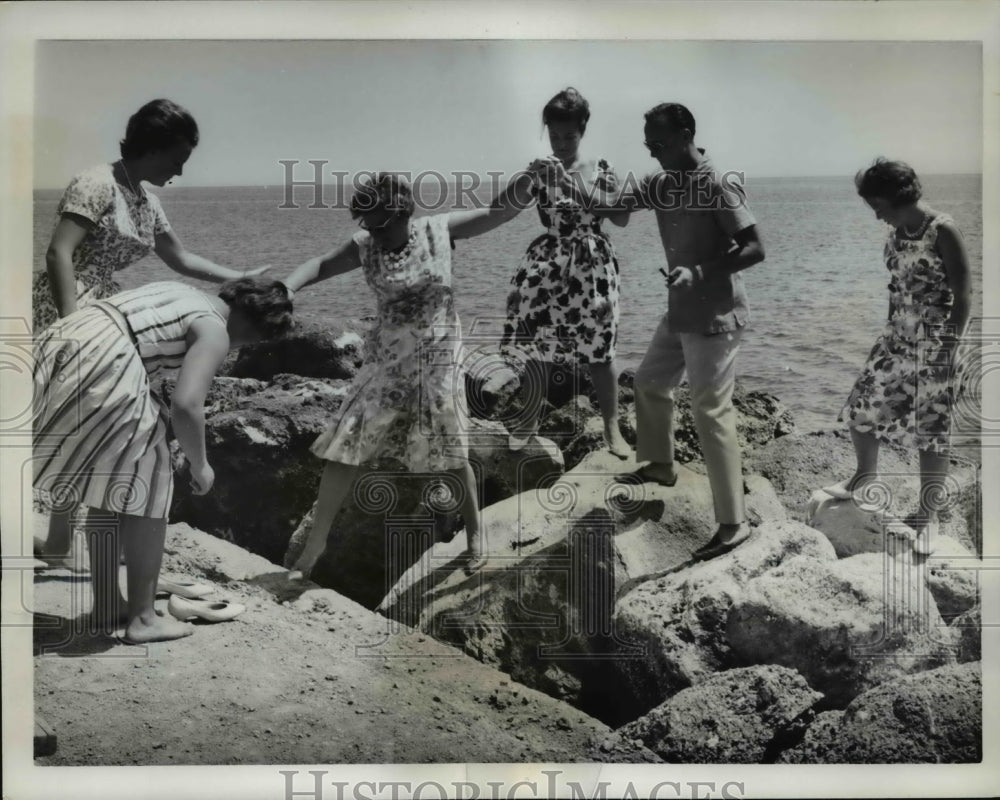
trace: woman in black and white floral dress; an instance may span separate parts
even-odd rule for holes
[[[938,517],[935,499],[942,496],[949,463],[948,450],[961,354],[960,345],[970,314],[970,269],[961,234],[950,216],[931,209],[921,199],[921,185],[914,171],[904,163],[880,159],[856,177],[857,190],[879,219],[892,226],[883,251],[889,275],[889,318],[840,414],[850,428],[857,458],[857,472],[847,480],[824,490],[835,498],[849,499],[877,480],[877,458],[881,441],[919,450],[921,482],[920,505],[914,550],[925,555],[933,550]]]
[[[515,450],[536,433],[550,365],[576,362],[588,365],[603,418],[607,445],[614,454],[626,459],[631,451],[619,431],[617,373],[614,362],[619,316],[619,266],[612,243],[601,228],[602,217],[586,209],[595,194],[614,194],[619,183],[606,159],[584,160],[578,150],[590,115],[588,102],[574,89],[568,88],[552,98],[543,110],[543,122],[547,128],[553,153],[547,176],[524,179],[519,183],[525,206],[535,199],[540,219],[547,230],[530,244],[513,278],[501,348],[509,356],[527,361],[525,412],[510,437]],[[611,215],[614,224],[627,225],[628,214]]]
[[[46,271],[35,272],[32,290],[34,335],[38,336],[49,325],[83,307],[122,291],[113,275],[154,251],[172,270],[186,276],[217,282],[257,275],[267,267],[242,272],[223,267],[187,251],[172,230],[157,197],[144,189],[142,181],[161,186],[180,174],[199,138],[198,126],[189,112],[169,100],[157,99],[146,104],[130,117],[120,148],[122,158],[112,164],[102,164],[83,171],[71,180],[57,208],[55,226],[46,254]],[[52,513],[48,539],[40,556],[54,565],[66,563],[71,543],[70,515],[65,513]]]

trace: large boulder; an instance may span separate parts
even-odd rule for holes
[[[637,582],[621,594],[615,609],[614,626],[621,638],[644,643],[644,658],[615,661],[613,668],[622,687],[620,701],[624,715],[634,717],[684,688],[708,679],[715,673],[737,664],[726,637],[727,618],[732,606],[741,596],[747,582],[795,556],[807,556],[818,560],[833,561],[835,557],[832,546],[821,534],[798,522],[778,518],[762,522],[749,540],[729,553],[704,562],[690,563],[659,576],[649,576]],[[634,535],[630,530],[619,538]]]
[[[954,636],[942,621],[921,573],[907,559],[875,554],[863,554],[836,561],[820,560],[806,556],[795,557],[749,581],[728,615],[726,635],[735,657],[743,664],[775,663],[797,669],[813,687],[824,693],[831,707],[842,708],[867,689],[903,675],[927,670],[956,661]]]
[[[934,552],[925,559],[913,559],[924,571],[927,584],[943,620],[950,621],[978,605],[980,600],[979,585],[980,576],[986,568],[985,564],[957,540],[949,536],[942,535],[937,538]]]
[[[884,683],[859,696],[843,711],[820,714],[806,732],[802,742],[779,755],[779,762],[801,764],[976,763],[982,760],[982,696],[981,663],[973,662],[957,665],[951,665]]]
[[[683,690],[635,721],[625,726],[621,731],[626,737],[638,739],[667,763],[698,764],[760,763],[766,760],[775,741],[787,735],[786,731],[809,712],[822,695],[811,689],[801,675],[793,670],[778,666],[757,666],[730,670],[713,675],[698,685]]]
[[[343,594],[368,607],[375,609],[404,572],[415,563],[426,563],[430,549],[438,542],[453,542],[460,552],[465,546],[465,533],[455,534],[464,525],[455,503],[462,490],[452,475],[437,473],[414,473],[398,462],[385,459],[364,465],[328,534],[327,548],[313,569],[312,579]],[[543,481],[556,479],[563,471],[561,458],[533,442],[518,452],[509,451],[506,432],[499,422],[471,420],[469,457],[485,507],[533,488]],[[293,564],[312,528],[313,512],[311,508],[292,534],[283,560],[287,566]]]
[[[222,410],[206,420],[206,448],[208,459],[216,474],[212,491],[202,496],[194,495],[184,472],[183,458],[178,454],[180,466],[171,513],[172,521],[182,521],[230,541],[275,562],[281,562],[291,532],[314,501],[323,463],[308,451],[313,442],[328,425],[331,415],[338,409],[350,386],[347,381],[302,378],[294,375],[281,375],[263,390],[256,381],[249,385],[251,390],[239,396],[233,384],[219,390],[217,404]]]
[[[306,377],[336,379],[350,379],[357,373],[364,356],[364,342],[362,336],[352,330],[299,321],[291,334],[283,338],[242,347],[234,360],[226,364],[222,374],[238,378],[253,378],[267,381],[280,373],[290,373]]]
[[[616,481],[622,462],[605,452],[591,454],[580,465],[553,481],[482,510],[490,558],[481,573],[468,577],[459,568],[460,543],[439,543],[395,585],[380,606],[391,618],[422,629],[511,674],[516,680],[572,702],[611,724],[626,722],[624,701],[632,694],[614,668],[617,661],[646,658],[645,644],[624,638],[614,625],[615,597],[626,587],[646,578],[690,566],[692,552],[709,538],[715,528],[707,479],[682,467],[676,487],[641,484],[623,475]],[[752,479],[747,501],[751,516],[762,525],[785,515],[767,481]],[[833,553],[817,533],[812,539]],[[638,711],[644,711],[662,699],[662,695]]]

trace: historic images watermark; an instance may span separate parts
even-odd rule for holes
[[[609,797],[657,800],[678,800],[685,797],[694,800],[741,800],[748,795],[744,781],[693,780],[629,781],[623,788],[602,780],[587,789],[578,781],[568,780],[561,769],[542,769],[544,780],[486,781],[479,783],[468,781],[387,781],[379,779],[350,782],[327,779],[332,773],[326,770],[278,770],[283,782],[283,800],[406,800],[424,798],[455,798],[459,800],[531,800],[535,798],[570,798],[574,800],[605,800]]]
[[[358,190],[374,181],[379,174],[390,174],[404,178],[410,186],[416,210],[428,213],[480,209],[485,207],[513,180],[520,176],[534,177],[534,173],[524,170],[517,172],[456,170],[445,172],[435,170],[413,171],[338,170],[328,169],[330,162],[325,159],[283,159],[278,162],[282,168],[283,199],[278,208],[282,210],[313,209],[347,209]],[[602,191],[587,183],[581,173],[573,172],[569,175],[579,196],[589,198],[596,204],[618,202],[622,210],[707,211],[741,208],[746,202],[744,171],[687,174],[673,170],[660,170],[649,174],[637,175],[630,171],[620,176],[615,187],[604,186]],[[507,200],[522,211],[534,204],[534,198],[524,201],[511,197]]]

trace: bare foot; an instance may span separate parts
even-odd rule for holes
[[[623,460],[629,458],[632,454],[632,450],[622,436],[617,423],[605,427],[604,434],[604,440],[610,452],[617,457]]]
[[[194,631],[193,626],[178,620],[171,616],[164,616],[154,615],[146,618],[138,617],[133,619],[128,625],[125,632],[124,641],[133,644],[139,644],[178,639],[191,635]]]
[[[486,563],[487,557],[483,550],[482,539],[481,533],[478,532],[474,533],[467,532],[467,549],[462,555],[467,559],[464,567],[466,574],[471,574],[478,570]]]
[[[117,604],[107,609],[100,610],[92,609],[90,615],[90,624],[94,630],[113,631],[125,627],[130,619],[128,612],[127,603],[124,598],[119,597]]]
[[[645,481],[655,482],[668,487],[675,485],[678,477],[675,469],[673,463],[663,462],[652,462],[638,469],[636,475]]]

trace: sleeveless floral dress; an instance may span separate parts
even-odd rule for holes
[[[451,266],[452,249],[447,213],[411,220],[408,244],[398,254],[383,250],[367,232],[361,231],[353,237],[359,249],[364,276],[377,298],[377,321],[367,335],[365,361],[329,428],[314,443],[311,450],[317,457],[356,466],[377,456],[396,458],[414,471],[434,472],[462,467],[468,460],[468,414],[466,405],[460,321],[455,310]]]
[[[601,218],[584,210],[576,201],[536,180],[532,187],[540,218],[548,230],[530,244],[511,282],[514,288],[508,296],[506,321],[501,340],[501,351],[509,357],[519,356],[555,363],[578,361],[582,363],[607,363],[614,359],[619,317],[619,264],[610,239],[601,229]],[[618,181],[608,162],[602,159],[597,164],[591,184],[608,192],[616,189]]]
[[[941,336],[945,334],[953,300],[942,258],[936,247],[939,225],[954,222],[947,214],[936,214],[926,220],[923,228],[916,237],[907,238],[897,230],[891,231],[883,252],[890,275],[890,312],[885,328],[872,349],[839,417],[858,432],[870,434],[885,442],[937,453],[947,452],[956,387],[959,381],[960,349],[953,356],[954,368],[945,362],[949,354],[942,352]]]
[[[83,217],[93,223],[93,227],[85,236],[73,254],[77,308],[118,293],[122,289],[114,279],[114,273],[131,265],[148,255],[153,250],[156,235],[169,230],[170,226],[158,198],[141,187],[135,193],[115,182],[111,164],[102,164],[79,173],[73,178],[64,193],[56,210],[56,225],[63,214],[68,213]],[[36,336],[59,318],[47,272],[43,269],[34,273],[32,287],[33,329]]]

